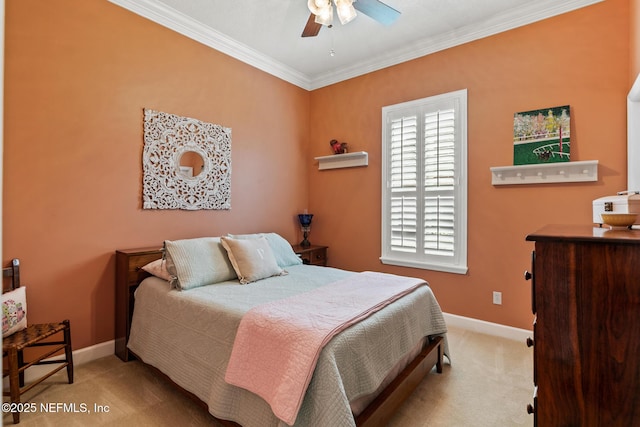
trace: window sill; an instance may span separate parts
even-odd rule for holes
[[[385,257],[381,257],[380,260],[383,264],[414,268],[426,270],[438,271],[459,274],[467,274],[468,270],[467,266],[450,265],[446,264],[425,263],[415,262]]]
[[[535,184],[550,183],[598,181],[597,160],[592,161],[580,161],[539,164],[496,167],[491,167],[492,179],[492,185]]]

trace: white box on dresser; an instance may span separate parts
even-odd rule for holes
[[[598,198],[593,201],[593,223],[602,225],[603,221],[600,214],[607,213],[635,213],[639,214],[636,224],[640,224],[640,193],[634,192],[619,192],[617,195]]]

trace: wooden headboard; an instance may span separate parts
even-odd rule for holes
[[[141,268],[147,264],[162,257],[162,250],[160,246],[150,248],[144,248],[121,250],[116,250],[116,290],[115,313],[115,354],[125,361],[132,360],[134,357],[128,350],[126,346],[128,340],[134,305],[134,293],[139,284],[144,278],[150,275]]]

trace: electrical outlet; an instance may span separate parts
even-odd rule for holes
[[[497,305],[501,305],[502,303],[502,293],[497,291],[493,291],[493,304]]]

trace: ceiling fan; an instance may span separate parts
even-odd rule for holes
[[[339,19],[342,24],[346,24],[356,17],[356,9],[364,14],[385,25],[391,25],[399,16],[400,12],[393,8],[378,0],[333,0]],[[322,26],[325,25],[331,28],[333,20],[333,7],[332,0],[308,0],[308,7],[311,13],[302,33],[302,37],[313,37],[317,36]]]

